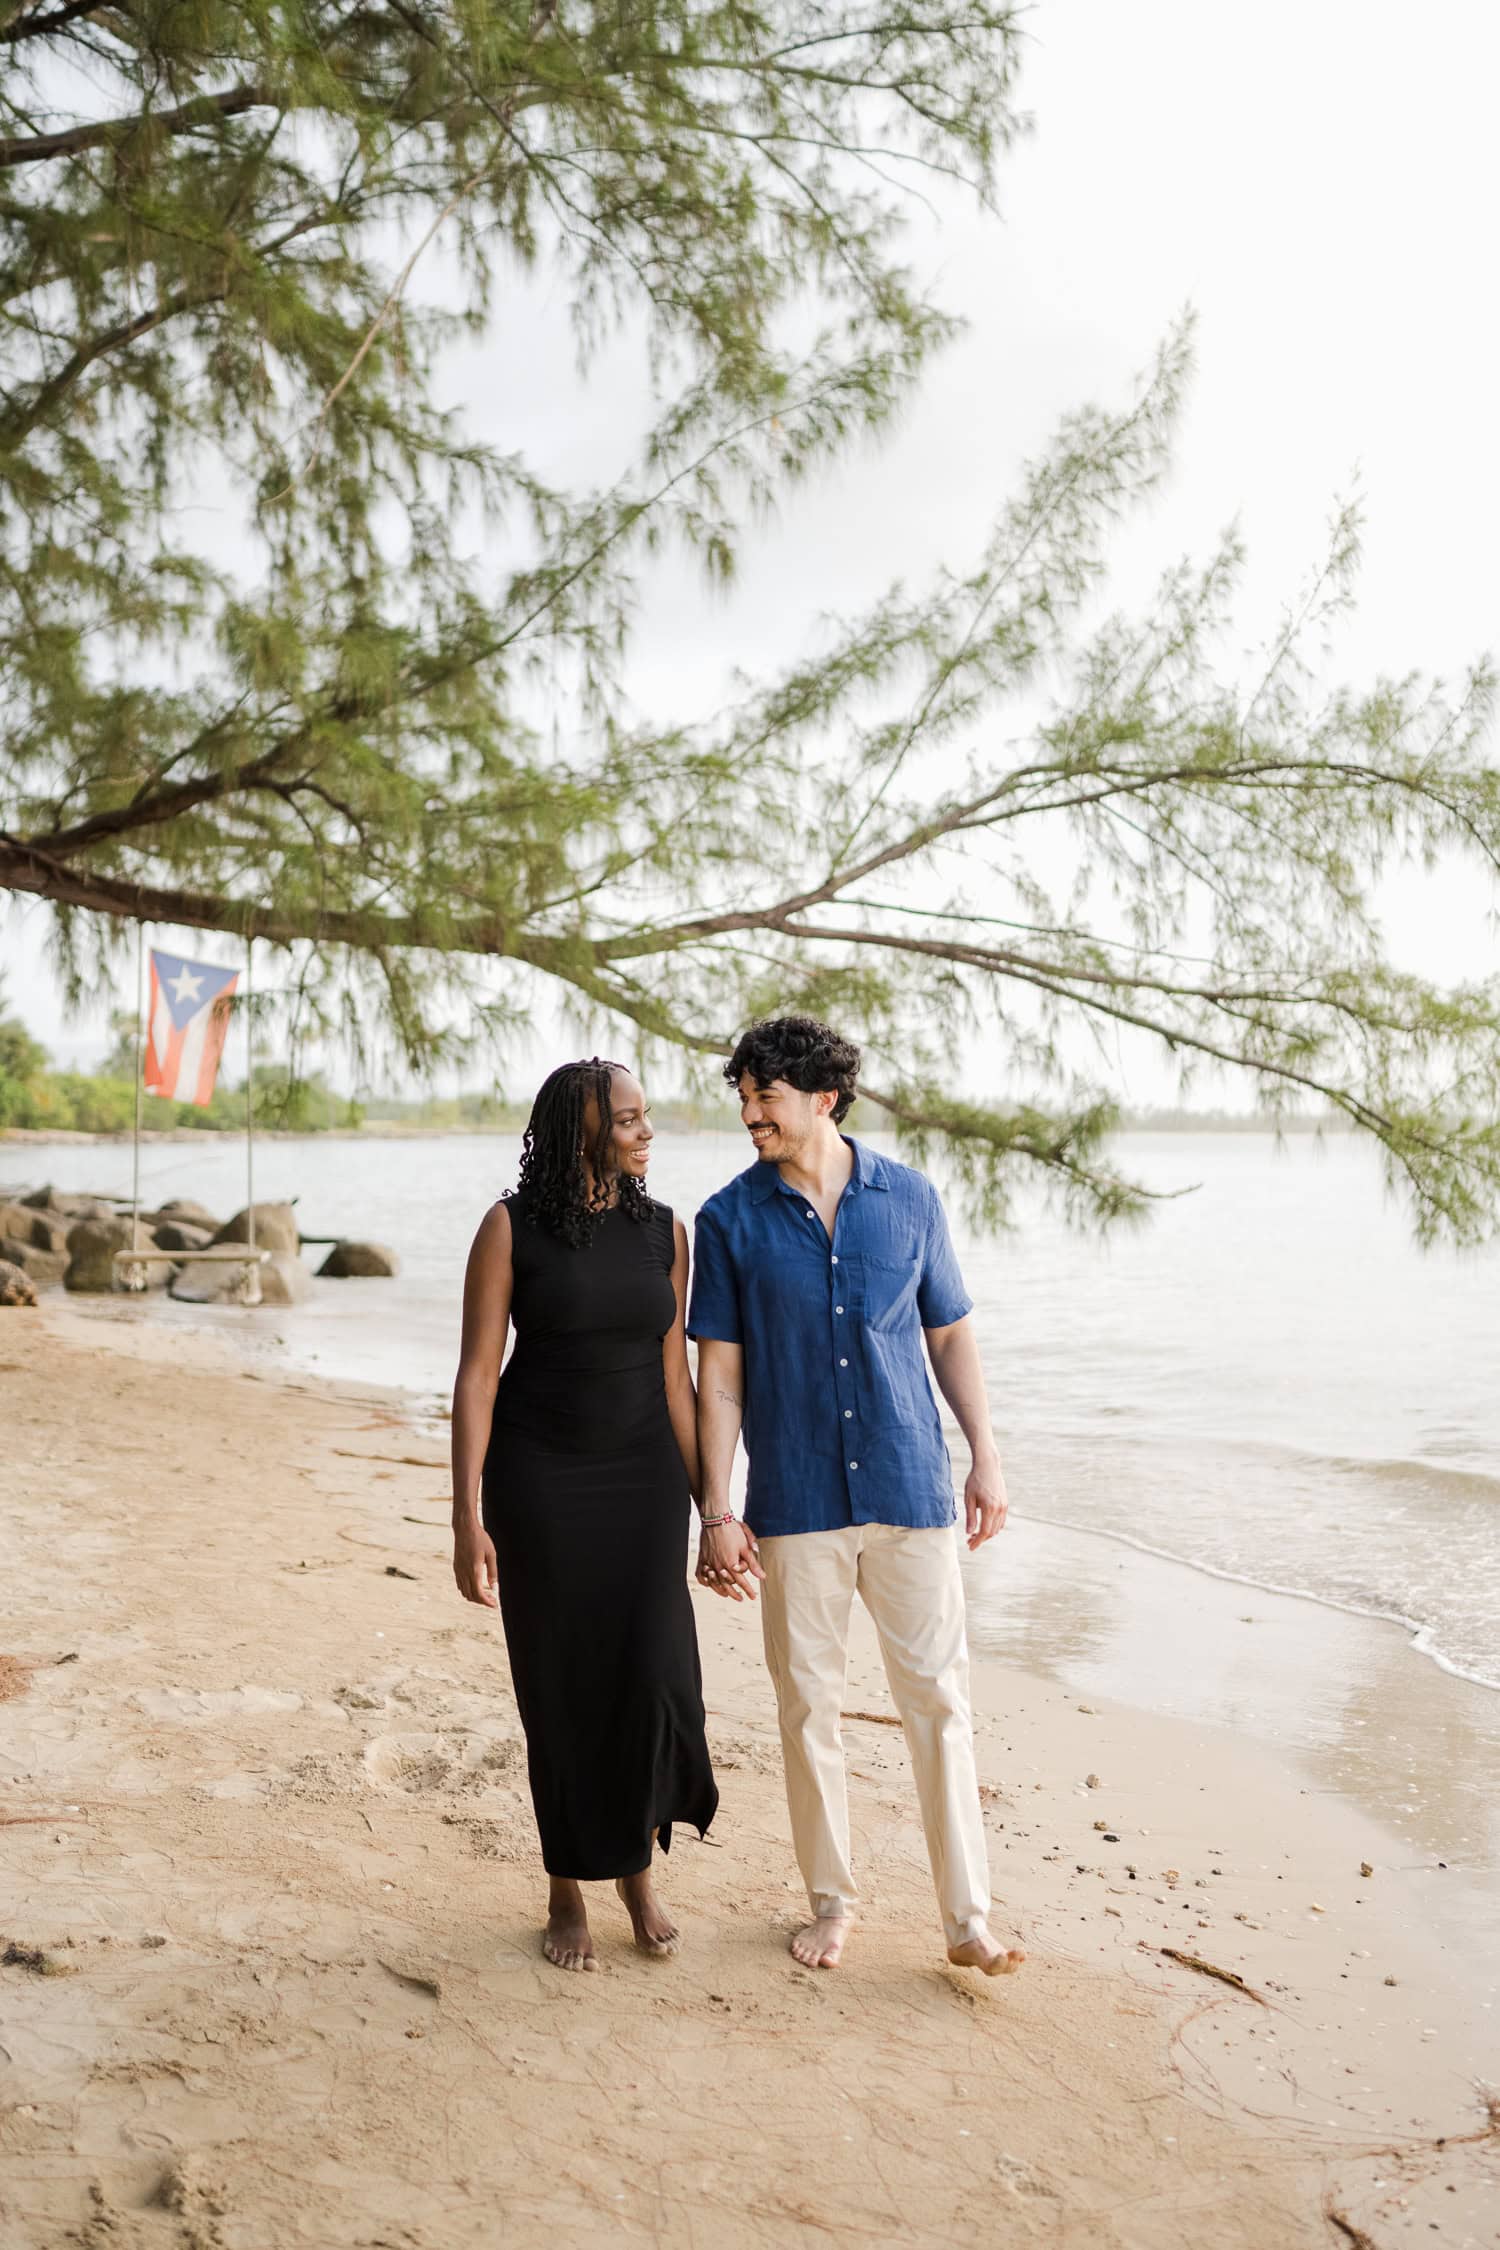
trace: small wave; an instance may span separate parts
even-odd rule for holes
[[[1411,1648],[1451,1675],[1494,1692],[1500,1692],[1500,1677],[1465,1666],[1446,1654],[1431,1638],[1437,1628],[1392,1606],[1364,1604],[1297,1585],[1288,1584],[1210,1563],[1099,1524],[1012,1508],[1012,1517],[1123,1545],[1136,1551],[1246,1588],[1309,1602],[1315,1606],[1398,1626],[1411,1636]]]
[[[1303,1455],[1310,1467],[1327,1469],[1346,1477],[1363,1476],[1377,1483],[1401,1487],[1414,1485],[1458,1499],[1476,1500],[1500,1506],[1500,1476],[1480,1470],[1452,1467],[1437,1461],[1422,1458]]]
[[[1232,1434],[1227,1436],[1192,1430],[1147,1429],[1111,1433],[1110,1442],[1142,1458],[1167,1452],[1199,1458],[1247,1456],[1311,1478],[1363,1479],[1378,1486],[1500,1507],[1500,1473],[1481,1468],[1461,1467],[1424,1456],[1387,1456],[1325,1453],[1282,1442]],[[1073,1427],[1057,1423],[1050,1434],[1082,1445],[1092,1442],[1098,1433],[1087,1425]],[[1040,1434],[1027,1430],[1021,1436],[1035,1443]]]

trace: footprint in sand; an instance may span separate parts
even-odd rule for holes
[[[1002,2152],[996,2159],[996,2170],[1002,2183],[1019,2195],[1057,2200],[1059,2192],[1040,2172],[1023,2160]]]
[[[498,1708],[504,1718],[504,1699],[491,1692],[478,1694],[444,1673],[400,1668],[370,1678],[337,1684],[330,1690],[330,1699],[348,1714],[388,1711],[393,1704],[402,1706],[418,1721],[425,1720],[436,1731],[449,1727],[482,1734],[491,1729]]]
[[[367,1779],[374,1787],[411,1794],[475,1795],[502,1781],[516,1769],[520,1754],[519,1743],[475,1734],[410,1733],[375,1737],[364,1749],[364,1766]]]
[[[398,1674],[383,1679],[336,1685],[331,1692],[331,1700],[347,1712],[364,1712],[383,1711],[389,1707],[393,1693],[402,1676]]]

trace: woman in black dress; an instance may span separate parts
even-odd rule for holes
[[[453,1406],[455,1578],[464,1598],[500,1610],[527,1748],[532,1797],[551,1891],[543,1952],[561,1968],[596,1968],[581,1882],[613,1878],[632,1918],[637,1946],[658,1957],[675,1951],[678,1933],[651,1888],[653,1843],[668,1849],[676,1820],[706,1831],[718,1801],[705,1739],[698,1649],[687,1579],[687,1522],[698,1484],[694,1394],[684,1346],[688,1256],[684,1225],[644,1190],[652,1133],[641,1085],[624,1067],[596,1059],[555,1070],[539,1091],[524,1138],[518,1188],[487,1212],[471,1249],[465,1285],[462,1352]],[[502,1374],[507,1328],[514,1322],[517,1344]]]

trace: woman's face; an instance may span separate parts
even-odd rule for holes
[[[618,1068],[612,1073],[610,1091],[611,1120],[605,1156],[606,1171],[621,1177],[645,1181],[654,1134],[643,1090],[638,1080],[628,1072]],[[600,1123],[592,1100],[586,1108],[586,1125],[592,1144]]]

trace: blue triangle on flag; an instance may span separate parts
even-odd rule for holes
[[[238,978],[238,968],[226,969],[163,952],[152,948],[151,961],[161,993],[167,1004],[174,1029],[181,1029]]]

